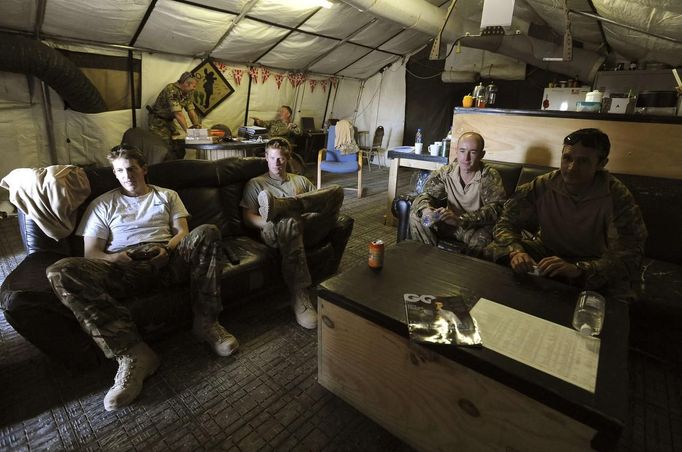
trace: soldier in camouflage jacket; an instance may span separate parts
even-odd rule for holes
[[[437,245],[440,240],[446,239],[458,241],[466,253],[479,255],[492,239],[492,230],[506,196],[500,175],[495,169],[484,164],[481,160],[485,154],[483,138],[479,134],[470,132],[464,134],[459,138],[456,149],[458,160],[433,172],[425,184],[423,192],[414,200],[410,214],[410,229],[412,237],[432,245]],[[435,212],[439,216],[439,220],[430,224],[426,219]]]
[[[633,283],[639,280],[647,231],[640,210],[628,189],[616,178],[604,170],[610,148],[609,136],[596,129],[581,129],[565,137],[560,169],[538,177],[531,182],[520,187],[506,204],[494,231],[494,256],[508,261],[514,271],[521,273],[535,270],[541,275],[560,279],[590,289],[606,290],[611,294],[625,301],[634,299]],[[532,236],[522,235],[522,231],[530,231]]]

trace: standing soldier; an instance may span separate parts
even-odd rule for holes
[[[180,77],[178,81],[167,85],[159,94],[153,106],[148,108],[150,112],[148,119],[149,130],[161,137],[165,141],[171,144],[173,137],[178,135],[178,131],[175,125],[174,120],[178,123],[185,133],[188,128],[187,122],[182,109],[186,110],[193,127],[201,127],[201,122],[195,110],[193,102],[193,93],[196,88],[197,81],[191,73],[185,72]]]

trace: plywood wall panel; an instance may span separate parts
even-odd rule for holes
[[[475,131],[481,133],[486,141],[486,159],[559,167],[563,138],[571,132],[581,128],[597,127],[608,134],[611,141],[611,151],[607,167],[611,172],[682,179],[682,124],[671,124],[531,116],[516,114],[487,114],[466,113],[454,115],[453,126],[453,136],[457,137],[467,131]],[[454,160],[456,154],[452,151],[450,159]]]

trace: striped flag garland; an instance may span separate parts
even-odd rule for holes
[[[243,74],[244,71],[241,69],[233,68],[231,71],[232,76],[237,86],[240,86],[241,81]]]
[[[261,70],[261,83],[264,84],[268,79],[271,74],[271,71],[268,69],[264,67],[262,67]]]
[[[281,88],[281,85],[285,77],[285,74],[283,73],[275,73],[274,76],[276,85],[278,90]]]
[[[311,93],[313,93],[316,85],[317,85],[318,81],[313,79],[309,79],[309,84],[311,89]]]
[[[252,66],[249,69],[249,75],[251,76],[252,82],[257,84],[258,82],[258,67]]]
[[[293,88],[294,87],[295,88],[301,85],[305,80],[305,76],[303,73],[299,72],[294,72],[296,73],[290,73],[288,74],[288,78]]]
[[[324,79],[319,81],[323,91],[323,93],[326,93],[326,90],[329,82],[328,79]]]

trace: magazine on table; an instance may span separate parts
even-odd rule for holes
[[[466,346],[481,346],[482,342],[477,323],[470,313],[470,309],[473,304],[470,297],[462,293],[452,294],[445,296],[421,295],[405,293],[404,300],[410,339],[418,342],[429,343]]]

